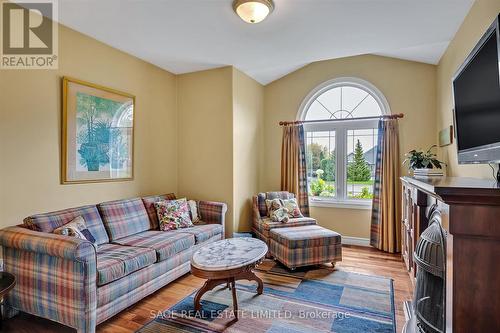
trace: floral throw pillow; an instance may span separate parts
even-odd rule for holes
[[[269,217],[270,217],[272,221],[285,223],[288,222],[289,218],[289,213],[287,208],[283,206],[283,201],[280,199],[273,199],[271,200],[266,200],[266,204],[268,211]]]
[[[295,198],[291,198],[293,199],[286,199],[282,200],[283,204],[284,207],[287,208],[289,217],[294,218],[300,218],[304,216],[302,215],[299,207],[297,202]]]
[[[281,208],[283,205],[281,199],[266,199],[265,202],[267,209],[268,217],[271,217],[272,213],[272,211]]]
[[[274,210],[271,215],[271,220],[275,222],[280,222],[285,223],[289,221],[289,213],[287,208],[281,207],[281,208]]]
[[[78,216],[68,223],[54,230],[53,233],[56,234],[83,239],[87,240],[94,244],[97,243],[95,239],[88,229],[88,228],[84,219],[82,216]]]
[[[154,204],[156,209],[159,222],[160,230],[165,231],[173,230],[181,228],[192,227],[193,225],[189,212],[189,206],[186,198],[175,200],[171,200],[159,201]]]

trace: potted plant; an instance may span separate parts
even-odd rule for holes
[[[437,155],[432,151],[437,145],[433,145],[425,151],[412,150],[405,154],[405,160],[403,161],[403,165],[407,165],[408,169],[413,171],[414,176],[442,176],[443,174],[442,168],[445,163],[437,159]]]
[[[77,139],[77,141],[80,145],[78,151],[80,155],[80,164],[87,167],[87,171],[99,171],[100,166],[103,166],[109,163],[110,137],[110,125],[104,122],[94,121],[88,124],[86,129],[82,130]]]

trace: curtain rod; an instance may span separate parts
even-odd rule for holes
[[[280,126],[297,124],[310,123],[334,122],[340,121],[355,120],[379,119],[391,119],[404,118],[404,113],[400,113],[398,114],[389,115],[377,116],[364,117],[354,118],[332,119],[314,120],[306,120],[300,121],[302,120],[294,121],[280,121],[279,124]]]

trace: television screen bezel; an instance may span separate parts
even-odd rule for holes
[[[500,163],[500,141],[493,143],[461,150],[459,148],[459,142],[460,138],[457,125],[457,117],[455,103],[455,96],[454,85],[455,81],[466,69],[475,57],[481,50],[490,36],[494,33],[496,34],[497,48],[497,54],[499,66],[499,85],[500,83],[500,25],[499,27],[500,20],[500,16],[499,14],[482,36],[481,38],[471,51],[461,66],[457,70],[452,78],[452,82],[451,86],[452,90],[453,108],[453,117],[454,133],[457,150],[458,160],[458,164],[473,164]],[[495,150],[498,149],[498,153],[492,153],[499,156],[495,158],[488,158],[489,154],[488,153],[474,154],[475,152]],[[464,152],[468,155],[472,155],[473,158],[468,158],[464,156]]]

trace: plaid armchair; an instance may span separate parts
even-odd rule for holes
[[[284,191],[277,192],[270,192],[260,193],[253,197],[253,223],[252,230],[258,238],[264,241],[270,248],[269,233],[271,229],[275,228],[290,227],[294,227],[308,225],[316,225],[317,221],[313,218],[308,217],[294,218],[290,218],[288,222],[285,223],[272,221],[269,217],[267,207],[265,201],[278,198],[283,199],[290,199],[295,197],[294,194]]]

